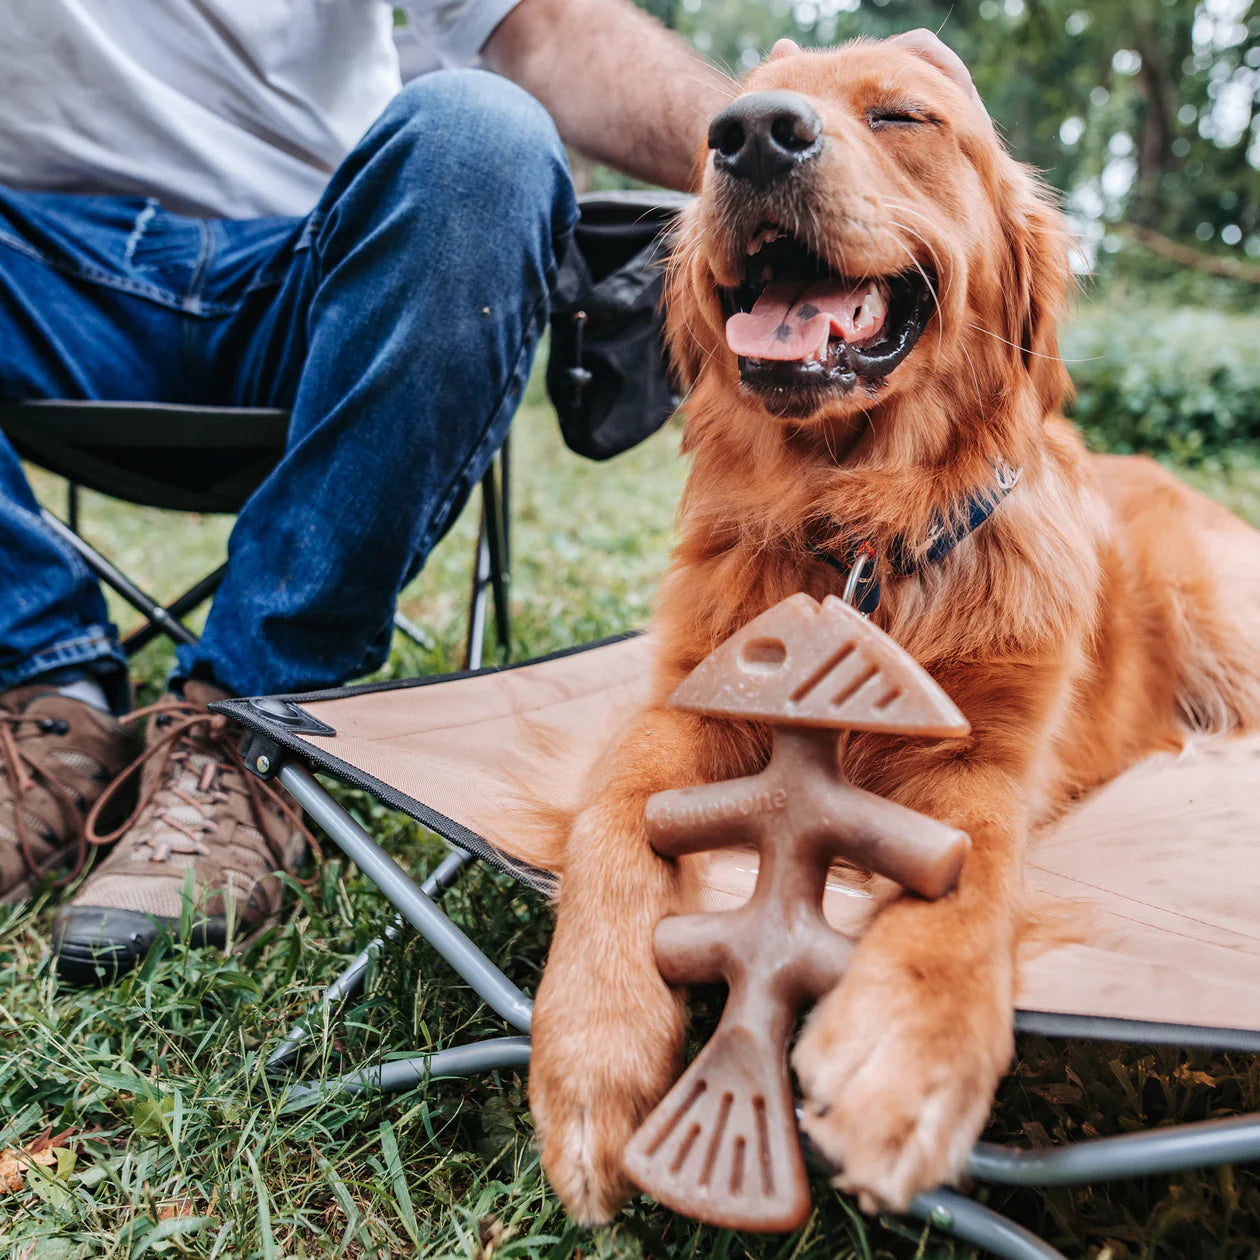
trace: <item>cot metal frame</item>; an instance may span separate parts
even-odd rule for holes
[[[305,1019],[296,1024],[265,1062],[270,1080],[287,1090],[282,1106],[287,1110],[305,1109],[333,1096],[399,1092],[431,1079],[472,1076],[496,1070],[528,1067],[532,1001],[442,910],[438,901],[476,858],[454,847],[421,884],[411,879],[324,787],[300,757],[255,729],[246,762],[257,774],[261,755],[267,778],[276,778],[319,826],[380,891],[397,912],[394,922],[341,972]],[[372,961],[409,926],[421,935],[513,1032],[463,1045],[423,1050],[408,1058],[375,1061],[332,1079],[296,1080],[296,1065],[313,1027],[336,1018],[339,1008],[362,987]],[[1081,1141],[1068,1146],[1032,1150],[979,1141],[965,1168],[969,1179],[992,1184],[1028,1187],[1065,1186],[1260,1160],[1260,1117],[1260,1113]],[[1024,1227],[957,1191],[941,1188],[917,1196],[908,1213],[944,1233],[1009,1260],[1064,1260],[1062,1254]],[[1039,1035],[1260,1052],[1260,1033],[1091,1017],[1016,1012],[1016,1031]],[[808,1151],[815,1172],[828,1170]]]

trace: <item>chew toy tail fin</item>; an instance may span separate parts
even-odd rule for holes
[[[781,1048],[740,1028],[720,1029],[634,1136],[625,1151],[624,1168],[632,1181],[662,1204],[695,1218],[730,1229],[785,1233],[803,1226],[811,1206],[786,1064]]]

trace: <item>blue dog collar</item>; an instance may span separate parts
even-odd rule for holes
[[[941,560],[964,539],[984,524],[1020,481],[1023,470],[1000,461],[993,464],[993,482],[974,492],[967,500],[964,512],[952,522],[940,513],[920,548],[912,548],[904,538],[895,539],[888,551],[888,562],[893,574],[906,577]],[[881,598],[881,586],[875,549],[869,540],[860,539],[848,546],[841,557],[821,548],[814,548],[814,555],[847,578],[864,555],[869,561],[855,584],[852,603],[864,615],[869,616],[878,608]]]

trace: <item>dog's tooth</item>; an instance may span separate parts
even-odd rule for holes
[[[824,362],[828,351],[830,339],[830,325],[828,321],[823,321],[820,331],[820,339],[810,356],[810,362]]]
[[[882,294],[872,281],[864,297],[862,305],[855,319],[855,329],[862,329],[873,325],[881,320],[886,312],[886,305]]]
[[[753,256],[767,245],[787,235],[786,231],[781,228],[765,227],[758,231],[747,245],[746,252],[748,256]]]

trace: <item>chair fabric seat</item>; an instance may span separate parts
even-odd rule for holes
[[[1021,948],[1018,1001],[1028,1026],[1107,1038],[1260,1050],[1260,740],[1259,736],[1203,739],[1178,756],[1162,755],[1132,768],[1034,837],[1029,858],[1030,924]],[[544,816],[577,805],[586,773],[649,694],[651,642],[639,635],[504,669],[255,701],[225,701],[222,710],[320,769],[366,790],[538,889],[550,889],[561,872],[561,856]],[[829,882],[824,908],[834,926],[855,938],[897,888],[886,881],[837,870]],[[749,896],[756,877],[756,855],[728,851],[709,856],[702,897],[705,908],[728,908]]]
[[[139,403],[135,402],[49,401],[0,402],[0,428],[23,458],[98,492],[144,506],[203,513],[236,513],[283,454],[289,421],[288,411],[256,408],[226,408]]]

